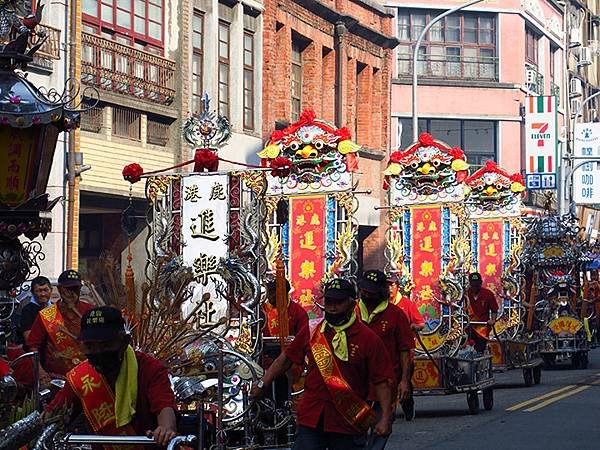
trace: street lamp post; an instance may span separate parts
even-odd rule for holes
[[[413,137],[415,143],[418,139],[418,119],[417,96],[418,81],[417,62],[419,49],[427,33],[431,27],[445,17],[458,11],[480,2],[484,0],[472,0],[467,3],[450,9],[440,14],[431,20],[425,27],[421,33],[416,43],[413,51],[412,70],[412,115]]]

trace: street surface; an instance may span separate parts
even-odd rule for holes
[[[600,348],[589,352],[590,362],[587,370],[572,370],[567,366],[542,371],[541,384],[525,388],[521,369],[495,374],[494,407],[492,411],[485,411],[480,397],[480,411],[478,415],[469,415],[465,394],[442,396],[416,397],[416,420],[406,423],[401,408],[386,449],[475,449],[480,450],[507,449],[582,450],[600,449]]]

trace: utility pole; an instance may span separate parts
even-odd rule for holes
[[[418,100],[417,96],[418,80],[417,61],[420,47],[427,33],[431,27],[445,17],[456,12],[480,2],[484,0],[472,0],[467,3],[450,9],[440,14],[427,23],[420,35],[413,49],[412,68],[412,115],[413,137],[415,143],[418,139]]]

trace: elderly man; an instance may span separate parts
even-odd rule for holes
[[[42,368],[52,377],[64,377],[67,372],[85,359],[77,339],[80,329],[81,318],[85,312],[93,308],[93,305],[80,300],[80,295],[82,283],[79,273],[74,270],[66,270],[58,277],[58,290],[61,297],[57,303],[39,312],[32,326],[26,342],[30,350],[40,351]],[[41,372],[42,378],[48,378],[46,374]]]
[[[148,355],[133,350],[124,320],[119,310],[107,306],[88,310],[82,318],[79,338],[84,352],[88,359],[75,367],[67,373],[65,386],[47,408],[48,412],[65,405],[73,407],[73,418],[83,411],[92,432],[99,435],[151,435],[159,445],[166,445],[176,434],[175,400],[166,369],[160,362]]]
[[[368,430],[374,425],[374,434],[388,436],[391,431],[391,385],[394,375],[389,356],[381,339],[357,318],[354,310],[356,294],[354,286],[345,279],[333,279],[324,288],[325,317],[311,333],[304,327],[294,340],[273,363],[262,378],[252,389],[251,395],[256,398],[277,377],[289,369],[292,363],[303,364],[306,357],[308,362],[304,393],[298,408],[298,429],[293,449],[300,450],[326,449],[333,450],[348,450],[365,448]],[[375,426],[376,416],[366,401],[372,386],[383,413]]]

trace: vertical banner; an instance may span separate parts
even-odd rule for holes
[[[205,294],[210,294],[210,300],[204,303],[202,310],[198,312],[200,323],[204,325],[214,324],[227,314],[227,301],[221,293],[227,292],[227,287],[217,271],[220,259],[228,256],[229,212],[229,179],[227,175],[214,174],[216,175],[191,175],[183,178],[181,195],[182,201],[182,224],[181,228],[183,248],[182,255],[184,265],[192,267],[196,285],[194,289],[193,302],[184,306],[184,314],[189,314],[194,307],[194,300],[199,300]]]
[[[556,189],[556,174],[558,161],[557,156],[557,142],[558,138],[557,127],[556,96],[527,96],[525,103],[525,150],[526,184],[528,189]]]
[[[498,294],[502,292],[501,279],[503,268],[503,255],[504,251],[503,234],[503,220],[478,221],[478,271],[482,274],[483,287],[490,289],[496,296],[497,301],[502,304],[502,297]]]
[[[411,245],[412,253],[411,257],[412,265],[411,271],[415,287],[413,291],[413,299],[422,315],[429,330],[435,329],[440,324],[440,307],[437,301],[440,297],[438,281],[442,268],[442,215],[440,206],[411,208],[412,217],[411,226]]]
[[[0,153],[0,201],[11,206],[17,205],[28,199],[30,178],[35,175],[33,173],[34,165],[33,159],[36,157],[35,146],[38,138],[38,134],[35,130],[27,131],[20,129],[14,129],[8,126],[2,126],[0,129],[0,141],[5,150]]]
[[[291,281],[294,291],[292,295],[292,300],[296,301],[306,309],[311,319],[322,316],[321,311],[313,304],[319,283],[324,276],[325,268],[325,255],[326,195],[314,196],[290,197],[289,201],[290,217],[290,230],[289,255],[291,255],[289,270]]]
[[[580,204],[600,204],[600,187],[594,185],[600,182],[600,123],[582,123],[576,125],[576,130],[574,136],[574,157],[595,157],[596,161],[575,160],[575,167],[581,162],[584,162],[573,174],[573,198],[575,203]]]

